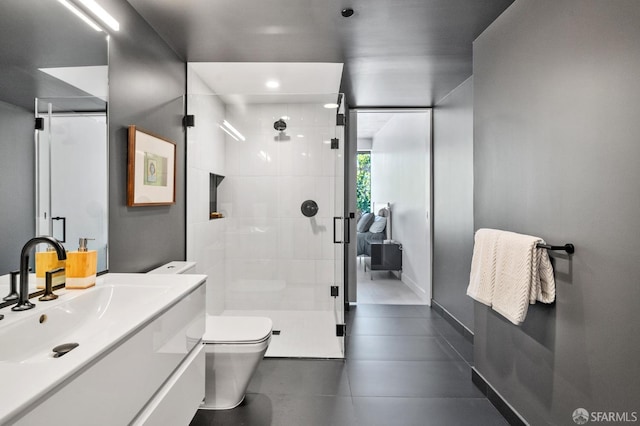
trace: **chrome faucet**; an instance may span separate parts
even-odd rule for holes
[[[20,261],[20,292],[18,302],[12,309],[12,311],[22,311],[32,309],[35,305],[29,301],[28,273],[29,269],[29,256],[31,249],[40,243],[46,243],[52,246],[56,250],[58,259],[61,260],[66,260],[66,252],[61,242],[52,237],[44,236],[40,236],[30,239],[24,246],[21,252]]]

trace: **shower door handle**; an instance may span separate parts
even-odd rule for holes
[[[55,221],[61,220],[62,222],[62,239],[58,241],[65,243],[66,241],[66,217],[52,217],[51,220],[57,220]]]
[[[345,217],[344,220],[346,224],[345,228],[346,232],[345,233],[344,242],[345,244],[349,244],[350,242],[350,219],[349,217]]]
[[[333,219],[333,242],[336,244],[346,244],[350,243],[350,219],[347,217],[334,216]],[[343,238],[341,241],[337,239],[336,232],[337,226],[335,225],[342,220],[344,220],[343,234]]]

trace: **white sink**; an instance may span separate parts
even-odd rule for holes
[[[61,290],[54,292],[60,296],[55,301],[41,302],[34,298],[35,308],[27,311],[14,312],[8,307],[0,310],[4,317],[0,322],[0,372],[4,385],[0,387],[0,424],[10,423],[29,412],[69,383],[108,354],[120,347],[145,327],[155,321],[183,300],[191,300],[194,291],[203,292],[204,275],[107,274],[98,278],[96,286],[85,290]],[[171,330],[173,322],[165,325],[166,330],[156,330],[150,342],[149,357],[162,350],[167,343],[158,337],[162,335],[179,335],[178,330]],[[52,349],[64,343],[78,343],[77,347],[64,355],[56,358]],[[167,359],[167,354],[159,354],[158,359]],[[183,342],[182,353],[189,351]],[[198,296],[203,308],[204,297]]]
[[[64,343],[76,343],[82,346],[103,338],[116,323],[125,319],[130,310],[141,309],[167,292],[171,287],[165,286],[105,285],[80,294],[75,297],[52,306],[47,302],[42,302],[43,308],[33,313],[27,313],[6,326],[0,328],[0,341],[4,343],[0,348],[0,362],[11,363],[55,362],[53,348]]]

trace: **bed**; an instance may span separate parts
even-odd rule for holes
[[[366,213],[361,216],[357,223],[356,231],[357,233],[357,256],[371,256],[371,242],[382,242],[391,238],[390,227],[391,229],[391,211],[388,203],[383,203],[383,206],[378,210],[376,214],[372,213]]]

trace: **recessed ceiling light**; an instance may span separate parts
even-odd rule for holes
[[[300,138],[304,138],[304,135],[302,134],[298,134],[297,137]]]
[[[268,80],[265,84],[267,88],[275,89],[276,88],[280,87],[280,83],[278,81],[274,80]]]
[[[331,109],[335,109],[339,107],[340,106],[336,103],[326,103],[328,104],[324,104],[324,108]]]

